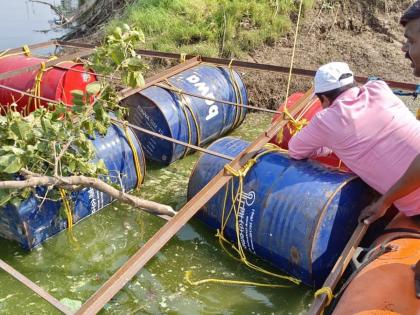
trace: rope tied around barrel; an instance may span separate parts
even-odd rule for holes
[[[237,178],[239,181],[237,190],[235,192],[235,186],[234,179],[226,184],[225,193],[222,211],[221,225],[215,236],[218,238],[221,248],[232,258],[241,262],[248,267],[256,271],[270,276],[289,281],[298,286],[302,282],[297,278],[276,273],[267,270],[254,264],[249,261],[241,242],[239,218],[242,206],[244,201],[242,200],[244,185],[244,179],[255,164],[257,164],[261,157],[270,153],[287,151],[273,144],[269,144],[265,146],[265,150],[251,159],[242,167],[238,170],[234,169],[231,165],[227,164],[224,167],[225,172]],[[290,287],[293,285],[284,285],[260,283],[234,280],[210,278],[194,282],[190,281],[191,271],[186,271],[186,281],[192,285],[196,285],[209,282],[229,284],[251,285],[255,286],[272,287]],[[232,215],[234,216],[235,224],[236,240],[235,244],[229,241],[225,236],[224,231]],[[227,202],[230,190],[232,204],[231,208],[227,211]],[[225,243],[231,246],[233,253],[226,248]]]
[[[136,182],[136,189],[140,188],[144,178],[142,171],[141,165],[139,160],[138,153],[137,149],[131,137],[130,130],[128,126],[128,122],[126,121],[122,121],[121,124],[122,129],[124,130],[125,136],[132,152],[135,169],[137,179]],[[116,122],[112,122],[112,124],[117,125],[118,125]]]
[[[188,133],[188,144],[192,144],[192,128],[190,118],[187,112],[189,112],[193,120],[196,130],[197,146],[201,146],[201,128],[197,118],[187,98],[183,92],[183,90],[177,87],[173,84],[167,79],[163,82],[172,89],[174,90],[177,95],[177,99],[184,114],[187,123]],[[186,147],[183,156],[184,157],[190,152],[190,148]]]
[[[41,106],[41,85],[43,77],[46,72],[51,69],[51,67],[47,68],[46,66],[46,62],[41,62],[40,67],[37,74],[36,73],[33,89],[32,87],[31,93],[35,96],[29,98],[28,103],[25,107],[24,110],[24,115],[28,115],[31,111],[31,103],[33,103],[33,110],[38,110]],[[52,56],[46,61],[48,62],[57,59],[57,57],[56,56]]]
[[[70,241],[78,247],[79,247],[78,242],[73,233],[73,224],[74,226],[73,219],[73,215],[71,206],[67,197],[66,192],[63,188],[59,188],[60,195],[62,199],[62,203],[67,220],[68,234]]]
[[[241,89],[235,75],[232,65],[234,59],[231,59],[229,64],[228,67],[230,78],[235,96],[235,102],[241,104],[243,104],[243,97]],[[235,107],[235,115],[234,122],[231,128],[235,128],[241,123],[241,119],[243,115],[243,109],[244,108],[236,106],[238,107]]]

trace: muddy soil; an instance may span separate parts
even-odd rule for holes
[[[401,47],[403,40],[403,28],[399,24],[399,19],[403,11],[410,5],[411,1],[403,0],[361,0],[356,1],[348,0],[317,0],[314,8],[306,16],[300,28],[294,65],[295,67],[315,70],[322,64],[333,61],[343,61],[348,63],[356,75],[367,76],[375,75],[385,79],[416,83],[416,79],[412,74],[410,64],[401,51]],[[254,71],[245,71],[243,75],[249,88],[250,102],[254,105],[275,109],[284,98],[286,93],[287,75]],[[274,46],[270,47],[266,46],[249,55],[249,60],[258,62],[289,66],[291,59],[294,33],[292,29],[288,34],[278,40]],[[291,92],[308,90],[313,79],[294,76],[291,83]],[[408,105],[413,109],[418,106],[409,100]]]

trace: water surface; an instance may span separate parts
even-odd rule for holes
[[[193,280],[208,278],[221,278],[268,283],[279,283],[274,279],[259,274],[243,266],[225,254],[214,237],[215,232],[193,219],[137,275],[105,308],[101,313],[108,314],[299,314],[304,312],[312,300],[313,292],[303,286],[288,288],[265,288],[211,284],[191,286],[184,281],[185,271],[192,271]],[[1,258],[59,299],[71,306],[77,307],[91,295],[166,222],[161,219],[117,202],[74,226],[74,235],[77,241],[72,241],[67,231],[52,238],[30,253],[22,251],[15,243],[0,239]],[[199,154],[194,154],[167,167],[149,164],[145,183],[138,194],[145,198],[169,204],[179,209],[186,201],[188,177]],[[4,272],[0,272],[0,314],[59,314],[56,310]],[[268,124],[271,118],[265,114],[250,114],[242,126],[232,134],[247,140],[255,139]]]
[[[0,0],[0,27],[1,31],[0,42],[0,50],[4,50],[10,48],[20,47],[26,44],[32,44],[47,41],[54,38],[61,37],[67,30],[60,28],[51,31],[47,31],[55,27],[54,20],[58,18],[54,12],[48,5],[32,2],[28,0]],[[64,9],[70,11],[75,9],[84,2],[81,0],[42,0],[56,6],[60,6]]]

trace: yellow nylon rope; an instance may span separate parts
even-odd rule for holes
[[[287,86],[286,91],[285,104],[283,112],[284,116],[286,116],[288,120],[289,119],[296,130],[301,130],[305,125],[301,123],[300,123],[296,120],[294,118],[290,113],[287,108],[287,101],[289,97],[289,93],[290,89],[292,75],[295,56],[297,41],[299,29],[301,15],[302,13],[303,4],[303,0],[300,1],[300,2],[297,21],[295,32],[294,41],[292,52],[291,62],[289,72]],[[281,139],[283,138],[282,129],[277,136],[277,140]]]
[[[229,191],[229,184],[227,184],[225,193],[224,202],[222,210],[221,226],[216,235],[223,250],[231,257],[236,260],[240,261],[248,267],[258,272],[281,279],[289,281],[297,285],[301,283],[299,279],[292,277],[271,272],[256,265],[250,262],[247,257],[240,240],[239,212],[240,208],[241,198],[243,194],[244,179],[247,174],[258,161],[258,159],[267,154],[274,152],[282,152],[286,151],[273,144],[268,144],[265,151],[259,154],[254,158],[249,160],[241,169],[237,170],[233,169],[229,164],[225,165],[224,169],[232,175],[238,178],[239,182],[236,193],[234,187],[234,180],[230,181],[231,187],[232,205],[227,214],[225,216],[226,211],[228,191]],[[210,278],[192,282],[190,279],[192,272],[187,270],[186,277],[186,281],[191,284],[196,285],[209,282],[218,283],[244,285],[249,285],[269,287],[291,287],[285,285],[267,284],[243,281]],[[232,214],[234,215],[236,236],[236,245],[227,240],[224,235],[224,231]],[[234,252],[236,253],[236,256],[229,251],[227,249],[224,244],[229,244]]]
[[[246,281],[230,280],[218,279],[210,278],[202,280],[197,281],[193,281],[191,280],[192,272],[190,271],[186,271],[185,274],[185,281],[189,284],[195,286],[196,286],[207,283],[219,283],[223,284],[240,285],[255,286],[260,287],[283,288],[287,288],[290,286],[284,285],[267,284],[254,282]]]
[[[28,115],[31,111],[31,105],[33,102],[33,110],[35,110],[39,108],[41,104],[41,101],[39,97],[41,96],[41,85],[43,74],[44,74],[46,70],[46,66],[45,62],[40,63],[40,68],[35,78],[34,85],[31,91],[31,93],[36,97],[29,97],[28,104],[25,106],[24,111],[24,115]]]
[[[194,112],[188,101],[188,100],[183,93],[182,89],[180,89],[174,85],[168,80],[163,81],[171,88],[177,92],[174,92],[178,95],[178,99],[179,101],[187,123],[188,131],[188,144],[192,144],[192,131],[190,119],[187,110],[189,111],[193,120],[196,130],[197,142],[197,146],[201,146],[201,128]],[[184,152],[183,157],[185,157],[188,153],[190,149],[187,147]]]
[[[71,233],[73,227],[73,223],[72,212],[69,204],[67,198],[66,194],[64,189],[60,188],[59,191],[63,202],[64,210],[66,214],[67,218],[68,229]]]
[[[23,45],[25,46],[22,46],[22,52],[18,52],[9,54],[6,53],[11,49],[7,49],[1,52],[0,55],[0,59],[12,56],[23,55],[30,57],[31,56],[31,52],[28,46],[27,45]]]
[[[34,85],[31,92],[36,97],[30,97],[27,104],[24,109],[24,115],[28,115],[31,111],[31,104],[33,100],[33,110],[36,110],[41,107],[41,85],[44,74],[51,68],[46,68],[46,64],[47,63],[43,62],[40,64],[40,68],[35,78]],[[57,56],[53,56],[49,58],[47,62],[57,59]]]
[[[73,216],[71,208],[64,189],[60,188],[59,187],[59,191],[63,202],[64,209],[67,219],[68,234],[69,240],[72,243],[77,247],[75,248],[79,248],[78,242],[73,233]]]
[[[136,189],[140,188],[143,181],[143,176],[137,150],[136,147],[133,142],[127,125],[125,123],[123,127],[124,129],[125,135],[128,143],[131,149],[133,156],[134,164],[137,177],[136,185]]]
[[[230,77],[230,81],[231,81],[235,96],[235,102],[238,103],[242,104],[243,102],[243,96],[241,90],[237,81],[232,67],[233,60],[232,58],[228,66],[229,73]],[[235,106],[235,115],[234,122],[232,126],[232,128],[236,128],[241,121],[241,120],[243,112],[243,108],[239,106]]]
[[[300,2],[298,15],[296,27],[295,31],[294,42],[290,67],[286,92],[286,102],[289,96],[289,93],[291,81],[292,73],[294,62],[296,48],[298,35],[300,22],[301,15],[302,11],[303,3],[305,1],[301,0]]]
[[[335,297],[333,293],[331,288],[329,287],[323,287],[319,289],[314,293],[314,296],[315,298],[319,296],[324,294],[327,295],[327,301],[325,305],[325,306],[329,306],[331,303],[334,297]],[[323,308],[321,315],[324,313],[324,309]]]

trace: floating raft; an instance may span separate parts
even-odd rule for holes
[[[238,219],[239,235],[242,247],[249,252],[266,260],[282,270],[300,279],[305,283],[312,286],[321,286],[355,229],[360,211],[373,201],[375,194],[362,180],[352,174],[335,171],[326,168],[316,162],[291,160],[286,154],[277,152],[263,155],[250,170],[244,180],[244,188],[240,201]],[[188,190],[188,199],[190,199],[204,187],[226,164],[224,160],[204,153],[196,164],[190,178]],[[199,218],[214,229],[220,229],[226,191],[226,187],[214,196],[198,214]],[[227,137],[214,142],[208,149],[235,157],[247,147],[250,143],[231,137]],[[226,217],[232,204],[232,195],[229,187],[226,205],[225,218],[228,222],[225,231],[225,236],[236,245],[237,239],[236,222],[234,216]]]
[[[67,228],[67,218],[61,212],[62,202],[47,200],[41,205],[42,198],[31,196],[19,205],[8,204],[0,209],[0,236],[7,239],[17,241],[24,249],[29,250],[40,244],[50,237]],[[138,180],[134,158],[134,154],[128,142],[123,128],[112,124],[105,136],[97,136],[92,142],[96,151],[96,157],[103,160],[109,172],[107,178],[121,189],[128,191],[135,188]],[[112,200],[110,196],[91,188],[86,188],[68,195],[73,205],[73,222],[77,222],[110,204]],[[144,177],[145,171],[145,160],[141,146],[137,138],[130,128],[126,130],[135,148],[140,164],[140,172]],[[37,194],[42,197],[45,193],[45,188],[37,188]]]

